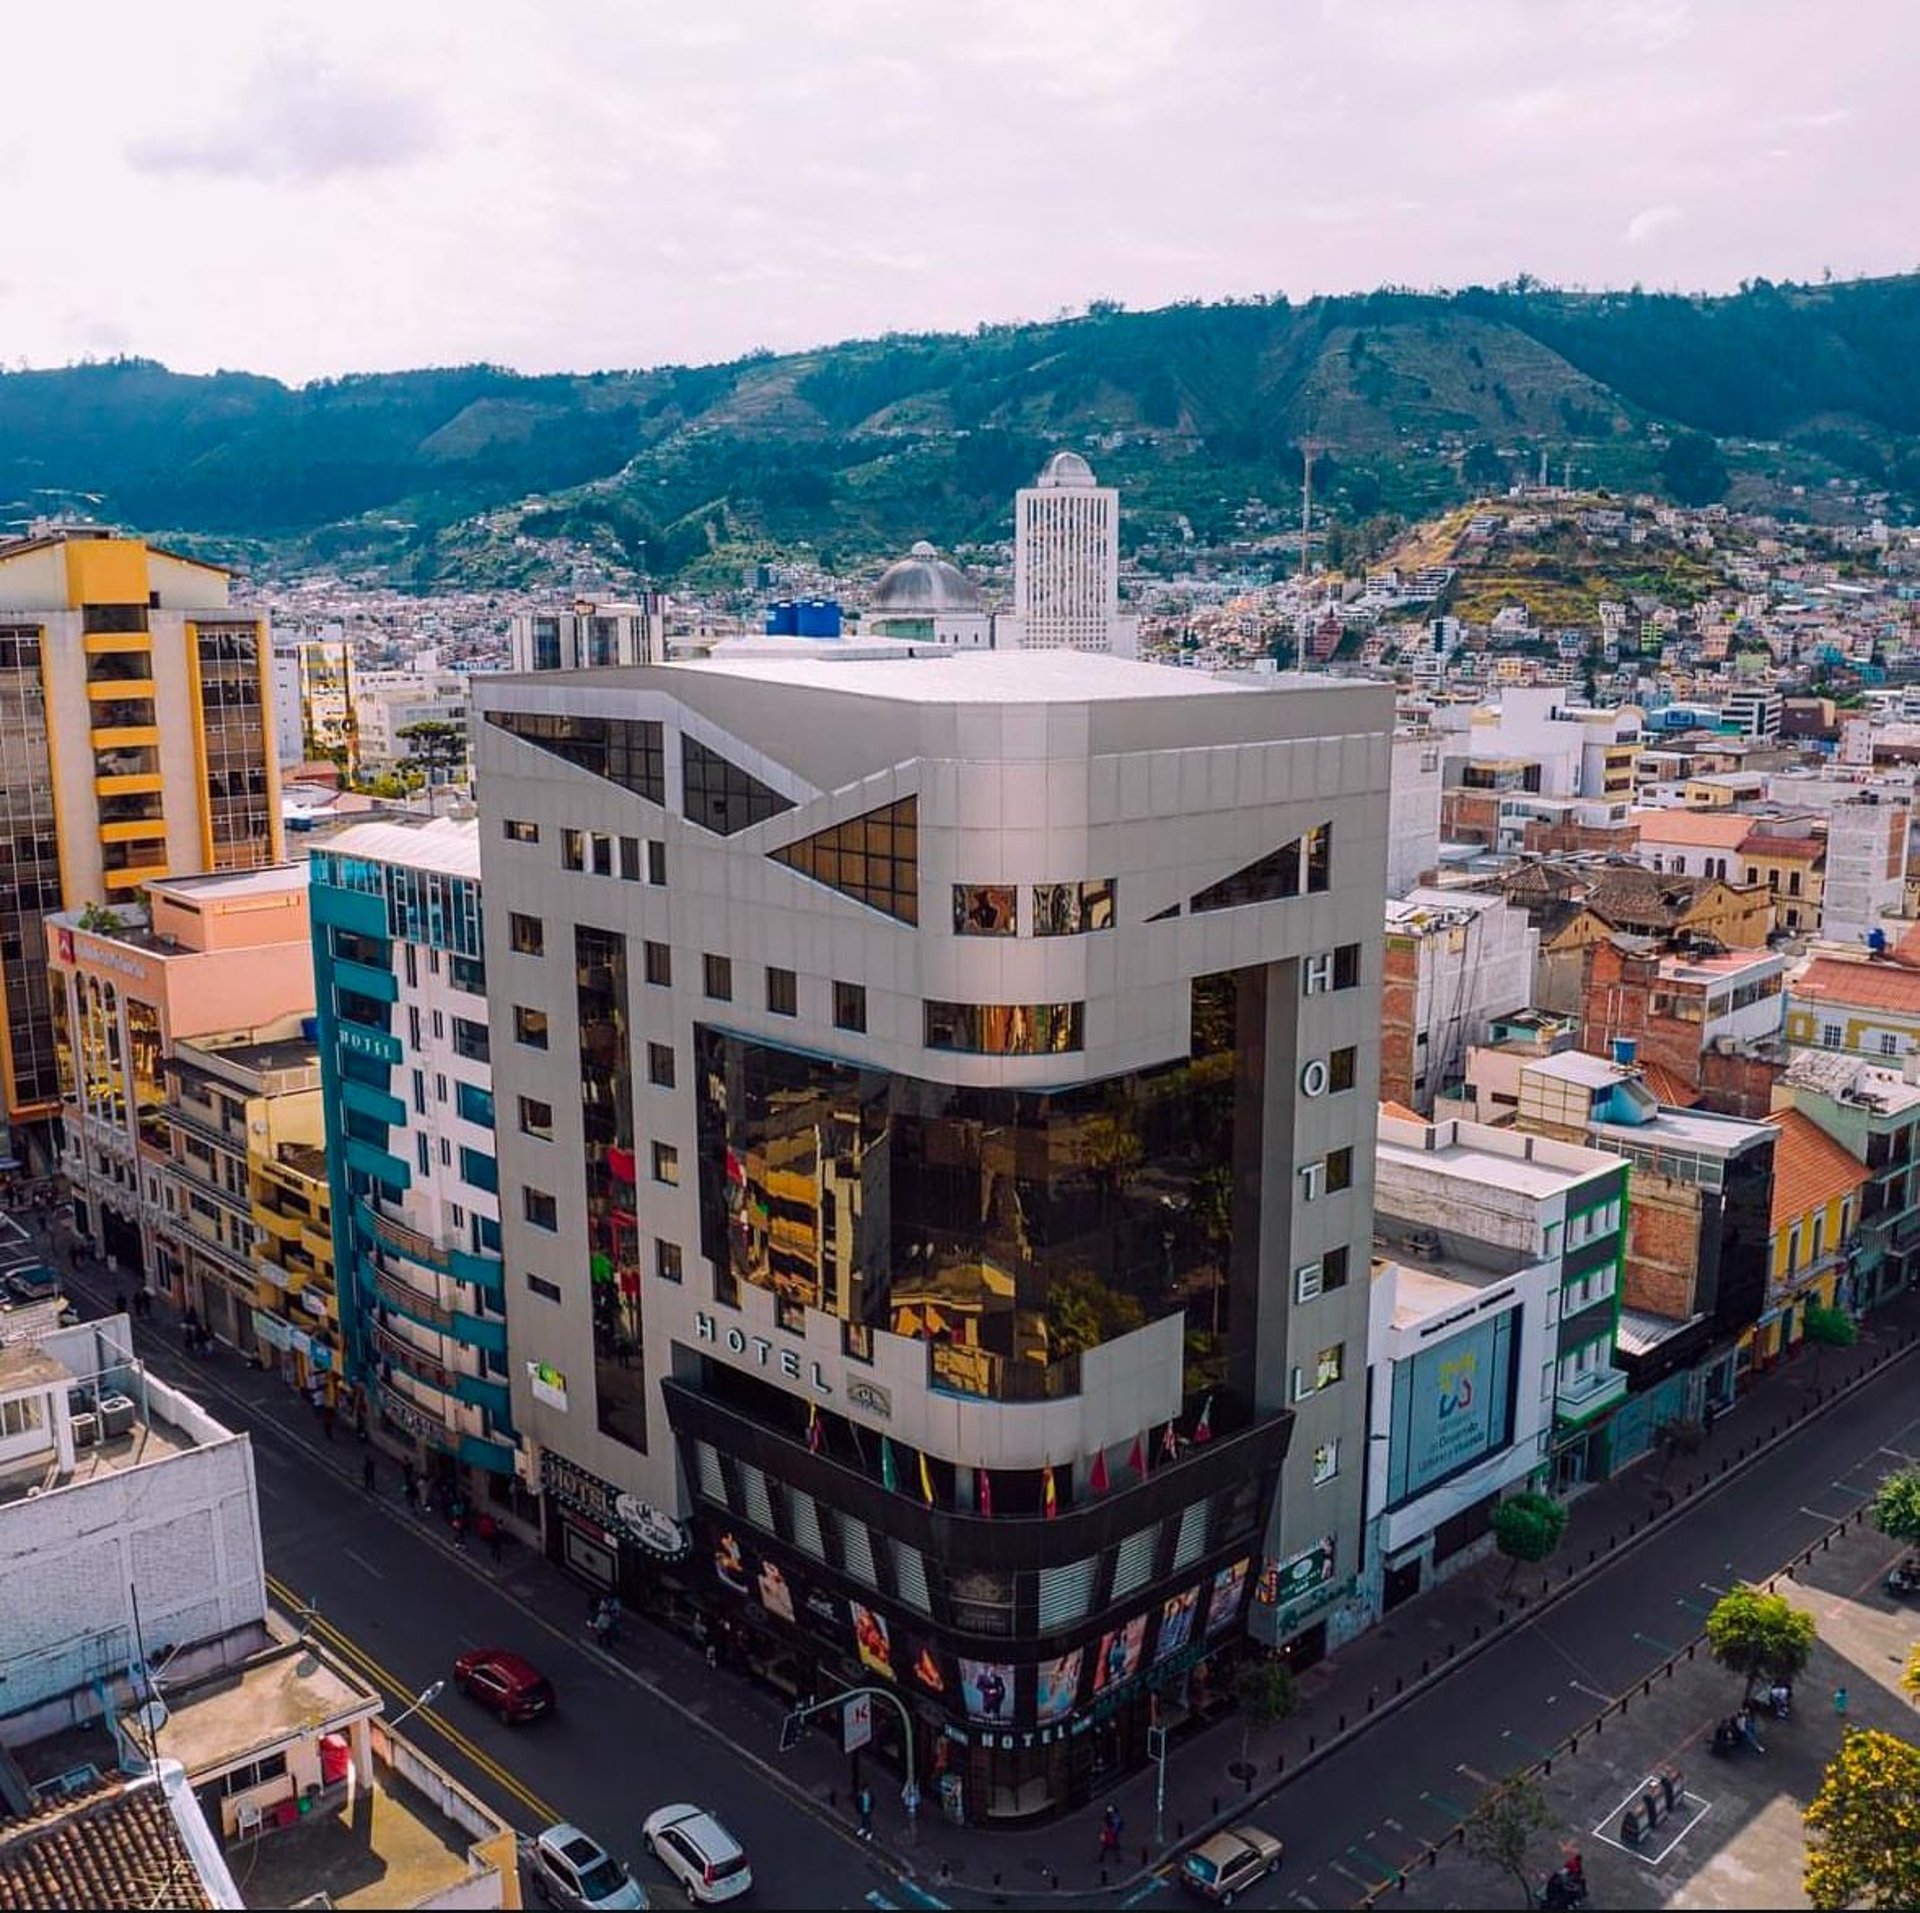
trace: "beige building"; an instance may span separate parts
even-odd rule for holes
[[[14,1151],[44,1169],[55,1147],[42,1125],[58,1110],[55,1042],[43,970],[43,924],[48,914],[97,902],[132,901],[143,887],[170,873],[239,869],[277,863],[282,853],[264,620],[230,607],[228,572],[92,525],[48,528],[0,545],[0,1093],[17,1132]]]
[[[149,886],[147,905],[55,914],[44,925],[42,955],[65,1121],[60,1166],[75,1192],[75,1225],[102,1253],[166,1286],[179,1272],[155,1262],[156,1232],[166,1215],[163,1182],[172,1153],[164,1064],[180,1040],[226,1034],[261,1040],[296,1034],[315,1006],[304,865],[158,881]]]

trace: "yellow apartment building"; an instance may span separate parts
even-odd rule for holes
[[[1766,1365],[1801,1340],[1807,1305],[1833,1307],[1859,1217],[1863,1191],[1871,1177],[1864,1164],[1806,1115],[1790,1107],[1770,1118],[1781,1134],[1775,1149],[1767,1302],[1753,1329],[1742,1338],[1743,1365]]]
[[[56,1051],[45,980],[45,918],[62,910],[131,901],[155,878],[277,864],[283,852],[271,714],[271,675],[265,620],[232,607],[227,571],[94,526],[51,526],[0,544],[0,1089],[18,1153],[40,1172],[53,1167],[49,1120],[60,1107]]]

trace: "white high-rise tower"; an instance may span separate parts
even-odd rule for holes
[[[1033,486],[1016,494],[1014,602],[1012,613],[996,621],[997,648],[1068,649],[1134,657],[1137,651],[1138,619],[1120,611],[1118,589],[1118,494],[1114,488],[1099,486],[1085,458],[1065,450],[1052,456]]]

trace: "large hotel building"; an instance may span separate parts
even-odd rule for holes
[[[579,1572],[650,1606],[698,1608],[729,1655],[802,1695],[866,1680],[900,1695],[943,1809],[982,1824],[1060,1808],[1143,1755],[1146,1733],[1222,1691],[1221,1659],[1250,1631],[1306,1661],[1359,1625],[1368,1292],[1391,691],[1361,684],[1224,678],[1064,650],[840,660],[754,658],[475,680],[485,930],[513,1418],[548,1501],[550,1545]]]

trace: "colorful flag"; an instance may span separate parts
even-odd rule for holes
[[[889,1491],[897,1490],[897,1477],[894,1458],[890,1440],[883,1434],[880,1444],[880,1469],[882,1486]]]
[[[1150,1465],[1144,1432],[1137,1435],[1131,1448],[1127,1467],[1144,1481],[1148,1474]]]
[[[823,1440],[823,1431],[819,1415],[817,1403],[810,1402],[806,1438],[809,1451],[817,1454],[820,1450]]]
[[[1198,1445],[1208,1442],[1212,1439],[1212,1431],[1210,1426],[1211,1404],[1211,1394],[1206,1399],[1190,1438],[1193,1444]]]
[[[1177,1460],[1179,1451],[1178,1438],[1174,1423],[1170,1420],[1164,1430],[1161,1445],[1161,1457],[1166,1460]]]
[[[1088,1479],[1089,1491],[1094,1494],[1103,1494],[1108,1491],[1110,1485],[1104,1449],[1096,1452]]]
[[[977,1504],[979,1515],[991,1519],[993,1512],[991,1484],[989,1473],[984,1467],[978,1470],[977,1493]]]
[[[918,1454],[919,1479],[921,1492],[926,1505],[933,1506],[935,1499],[934,1490],[927,1457],[923,1450]]]
[[[1049,1462],[1043,1469],[1042,1491],[1043,1513],[1048,1520],[1056,1517],[1058,1510],[1058,1501],[1054,1470]]]

